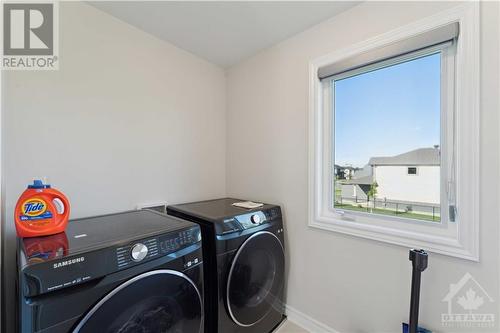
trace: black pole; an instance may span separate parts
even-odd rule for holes
[[[424,250],[420,249],[420,250],[411,249],[409,252],[409,260],[412,261],[412,274],[411,293],[410,310],[409,329],[409,333],[417,333],[419,310],[420,287],[421,279],[421,273],[427,268],[428,258],[427,254]]]

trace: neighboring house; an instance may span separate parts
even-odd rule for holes
[[[343,199],[348,200],[354,200],[354,201],[367,199],[367,194],[373,181],[371,166],[367,165],[362,169],[358,169],[351,179],[342,181],[340,184],[341,190],[341,195]]]
[[[390,157],[372,157],[368,163],[372,168],[373,179],[377,182],[378,186],[377,197],[393,200],[406,202],[440,204],[440,148],[437,146],[433,148],[421,148],[398,155]]]
[[[335,173],[336,179],[343,180],[352,178],[359,168],[357,168],[350,166],[342,166],[335,164]]]
[[[433,148],[421,148],[398,155],[389,157],[372,157],[364,168],[356,171],[351,179],[343,180],[340,182],[341,194],[343,200],[366,200],[371,185],[375,182],[378,184],[377,191],[377,199],[411,204],[412,202],[416,204],[421,203],[426,204],[439,205],[440,201],[440,151],[438,146]]]

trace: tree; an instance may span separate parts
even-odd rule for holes
[[[370,186],[370,188],[368,192],[367,193],[368,203],[370,199],[370,197],[373,198],[374,204],[373,206],[375,207],[375,201],[377,193],[378,184],[377,182],[373,182]]]
[[[377,194],[378,183],[377,182],[373,182],[370,186],[370,188],[367,194],[368,198],[372,197],[372,198],[376,199],[375,198]]]

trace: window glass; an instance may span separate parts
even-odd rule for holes
[[[336,209],[374,214],[390,215],[424,221],[440,221],[441,157],[441,53],[437,52],[386,67],[368,70],[354,75],[334,78],[332,82],[332,91],[334,111],[334,183],[335,197],[333,205]]]
[[[411,175],[416,175],[417,173],[417,168],[415,167],[408,167],[408,174]]]

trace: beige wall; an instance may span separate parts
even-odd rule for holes
[[[72,205],[72,217],[77,217],[136,208],[136,204],[161,201],[177,202],[224,196],[225,189],[225,79],[223,70],[205,61],[136,29],[86,4],[62,2],[60,6],[60,71],[4,72],[3,101],[3,155],[6,209],[5,244],[7,290],[12,298],[15,254],[14,230],[11,213],[16,200],[33,176],[47,176],[52,184],[68,195]],[[11,312],[14,307],[10,305],[6,308]]]
[[[400,324],[408,318],[410,283],[410,264],[406,248],[310,228],[307,227],[308,177],[308,61],[335,50],[369,38],[456,5],[456,3],[368,2],[360,5],[336,17],[267,50],[232,68],[227,75],[227,187],[228,195],[283,204],[286,219],[288,262],[288,304],[299,311],[343,333],[366,332],[401,332]],[[499,295],[498,208],[499,153],[498,118],[498,68],[499,12],[497,3],[483,3],[481,7],[481,161],[481,172],[476,176],[481,188],[481,263],[476,263],[431,253],[429,267],[423,276],[421,307],[421,324],[437,332],[453,331],[441,327],[440,314],[448,310],[441,300],[446,295],[450,283],[458,281],[466,272],[470,272],[495,299]],[[498,302],[492,310],[498,312]]]

